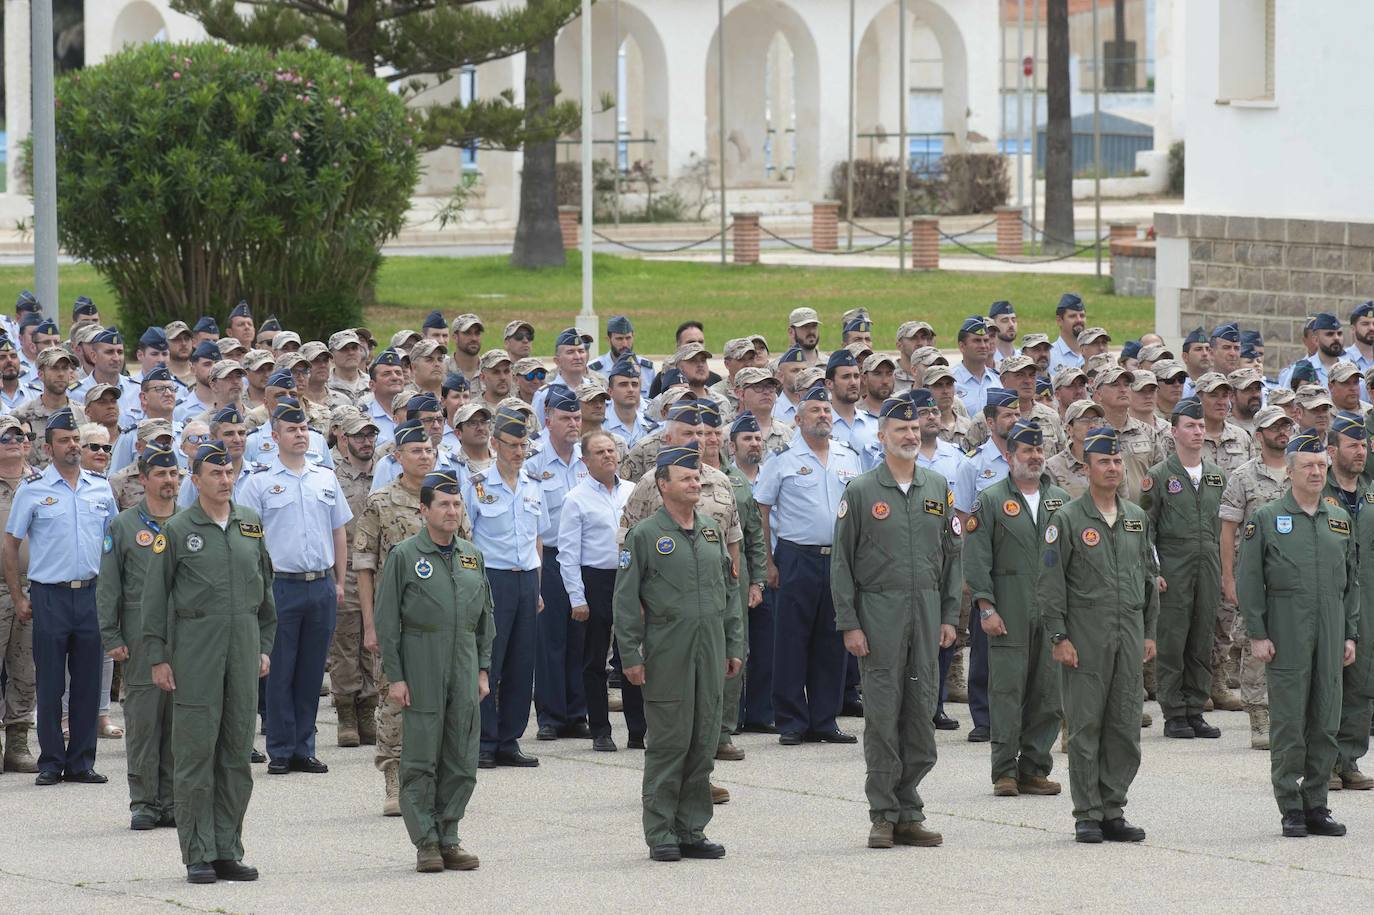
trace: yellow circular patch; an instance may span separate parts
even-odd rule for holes
[[[153,541],[152,550],[155,554],[161,554],[167,549],[167,541],[165,536],[161,534],[158,534]]]
[[[965,528],[968,533],[975,532],[978,526],[977,516],[971,516],[968,521]]]

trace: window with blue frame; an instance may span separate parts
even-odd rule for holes
[[[475,67],[465,65],[458,75],[459,85],[460,103],[465,106],[471,103],[476,98],[477,86],[477,72]],[[478,170],[476,144],[469,146],[460,149],[462,165],[465,171]]]

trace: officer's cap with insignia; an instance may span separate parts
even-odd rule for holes
[[[910,397],[899,395],[884,400],[879,411],[879,419],[892,419],[909,421],[916,419],[916,407]]]
[[[660,376],[661,380],[661,388],[665,391],[675,386],[685,385],[686,381],[680,370],[674,367],[670,367],[664,369]]]
[[[1184,340],[1182,346],[1182,352],[1187,353],[1191,347],[1196,345],[1207,344],[1209,340],[1207,333],[1204,327],[1200,326],[1190,331]]]
[[[639,368],[632,359],[623,357],[616,361],[607,374],[608,378],[621,377],[632,378],[641,379],[641,373]]]
[[[718,404],[713,400],[704,398],[696,401],[699,413],[703,425],[713,428],[719,428],[724,421]]]
[[[961,342],[969,336],[986,336],[988,333],[988,325],[986,319],[981,316],[975,315],[966,318],[961,325],[956,339]]]
[[[908,399],[917,410],[937,407],[933,393],[928,388],[911,388],[902,395]]]
[[[219,334],[219,328],[214,318],[210,316],[201,316],[193,327],[194,333],[208,333]]]
[[[59,330],[55,321],[51,319],[41,319],[37,324],[34,331],[35,334],[55,335],[59,334]],[[97,339],[90,342],[100,342]]]
[[[1011,316],[1015,316],[1014,306],[1008,301],[1004,300],[999,300],[992,303],[989,309],[988,318],[994,318],[1005,315]]]
[[[1074,311],[1083,312],[1085,309],[1081,297],[1074,293],[1070,292],[1065,292],[1061,297],[1056,307],[1056,316],[1061,315],[1067,311]]]
[[[422,423],[417,419],[408,419],[394,427],[394,442],[397,447],[410,443],[428,444],[429,439]]]
[[[699,469],[700,463],[700,452],[697,444],[694,442],[681,445],[665,445],[659,450],[656,460],[656,467],[660,468],[674,466],[689,469]]]
[[[440,492],[451,495],[459,495],[461,491],[457,477],[451,472],[442,470],[435,470],[427,474],[422,481],[421,491],[428,490],[432,492]]]
[[[493,418],[494,427],[493,434],[504,434],[524,439],[529,433],[529,421],[524,412],[512,406],[502,406],[498,408]]]
[[[41,306],[35,295],[29,289],[24,289],[18,296],[16,300],[15,310],[16,314],[25,313],[35,313],[41,311]]]
[[[1022,444],[1035,447],[1043,447],[1043,433],[1039,424],[1032,420],[1021,419],[1015,422],[1008,433],[1007,438],[1008,443]]]
[[[1286,448],[1286,452],[1291,454],[1300,453],[1308,453],[1319,454],[1325,452],[1325,444],[1321,432],[1315,428],[1308,428],[1294,435],[1290,440]]]
[[[569,327],[560,332],[555,341],[555,352],[559,346],[581,346],[589,345],[592,341],[589,335],[582,334],[576,327]]]
[[[845,333],[858,332],[871,332],[873,324],[866,316],[856,316],[844,324],[842,330]]]
[[[803,363],[807,361],[803,352],[800,347],[792,346],[780,356],[778,362],[780,366],[784,364],[793,363]]]
[[[406,401],[406,419],[412,419],[417,418],[420,412],[442,412],[439,402],[432,393],[423,392],[412,396]]]
[[[1083,448],[1085,454],[1090,453],[1109,455],[1115,455],[1120,453],[1118,437],[1116,430],[1109,426],[1095,428],[1089,431],[1085,437]]]
[[[831,353],[826,363],[825,374],[826,379],[833,379],[835,371],[841,367],[857,367],[858,363],[853,353],[847,349],[841,348]]]
[[[206,359],[217,362],[222,358],[219,348],[212,341],[203,341],[196,346],[191,357],[193,361]]]
[[[308,421],[299,401],[290,397],[281,397],[277,402],[272,412],[272,420],[290,423],[304,423]]]
[[[76,297],[72,310],[72,316],[74,321],[77,317],[90,316],[98,315],[98,309],[92,300],[84,295]]]
[[[441,311],[437,310],[432,310],[425,318],[421,327],[426,330],[433,329],[440,329],[447,330],[447,323]]]
[[[1234,321],[1217,326],[1211,333],[1211,340],[1222,339],[1230,342],[1241,343],[1239,326]]]
[[[401,354],[395,349],[389,347],[379,352],[371,364],[371,368],[375,368],[379,366],[394,366],[399,367],[403,365]]]
[[[1337,411],[1332,415],[1329,433],[1329,442],[1335,445],[1336,435],[1343,435],[1350,438],[1362,441],[1368,439],[1368,434],[1363,417],[1352,412],[1346,411]]]
[[[6,335],[0,333],[0,352],[7,351],[16,351],[16,348],[12,340]]]
[[[176,454],[172,448],[160,446],[156,444],[149,444],[143,450],[139,456],[140,469],[155,467],[173,468],[178,466]]]
[[[229,315],[230,319],[242,317],[252,318],[251,308],[246,300],[240,300]]]
[[[138,345],[141,348],[149,348],[157,350],[164,350],[168,348],[168,340],[162,327],[149,326],[139,338]]]
[[[1310,329],[1314,331],[1338,331],[1342,329],[1339,321],[1334,314],[1326,312],[1320,312],[1312,316],[1309,325]]]
[[[1183,417],[1199,420],[1203,419],[1203,409],[1201,401],[1195,396],[1180,399],[1174,406],[1171,412],[1171,417],[1175,419]]]
[[[1037,398],[1053,394],[1053,388],[1050,379],[1046,376],[1041,375],[1036,378],[1036,389],[1035,393]]]
[[[219,440],[213,440],[200,445],[197,450],[192,462],[192,473],[196,472],[203,464],[222,465],[232,465],[232,460],[223,441]]]
[[[470,383],[463,373],[459,372],[449,372],[446,376],[441,387],[441,392],[446,395],[452,391],[469,391],[471,387]]]
[[[174,379],[166,366],[159,365],[145,373],[140,387],[147,387],[150,383],[159,382],[170,382]]]
[[[743,433],[761,432],[761,428],[754,414],[750,411],[745,411],[738,415],[730,428],[730,434],[731,438]]]
[[[1358,319],[1364,317],[1374,317],[1374,300],[1367,300],[1358,305],[1351,311],[1350,320],[1352,324]]]
[[[270,315],[257,329],[257,333],[272,332],[281,332],[283,329],[279,319],[274,315]]]
[[[830,398],[828,392],[824,386],[820,384],[816,384],[809,387],[801,393],[800,398],[801,402],[816,401],[829,402]]]
[[[217,424],[240,424],[244,423],[244,418],[237,404],[230,404],[217,411],[212,418],[212,423]]]
[[[554,384],[547,387],[544,403],[544,409],[546,418],[551,410],[557,410],[570,413],[580,412],[580,403],[574,391],[565,384]]]
[[[665,413],[665,421],[680,422],[689,425],[700,425],[702,421],[700,403],[692,398],[672,404]]]
[[[988,388],[985,406],[985,415],[996,415],[990,411],[1000,408],[1017,409],[1019,405],[1019,397],[1014,390],[1000,388]]]
[[[633,333],[633,326],[628,317],[621,315],[611,317],[607,323],[606,332],[608,336],[612,334],[624,335]]]
[[[73,411],[68,407],[63,407],[53,412],[46,421],[45,429],[50,432],[59,430],[66,431],[77,431],[78,427]]]
[[[293,373],[289,369],[279,368],[272,373],[268,378],[266,382],[266,387],[274,387],[286,390],[296,390],[296,384]]]

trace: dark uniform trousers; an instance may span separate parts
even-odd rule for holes
[[[777,588],[764,587],[762,600],[758,606],[747,610],[748,640],[749,648],[744,686],[741,698],[740,722],[744,725],[765,726],[774,722],[772,698],[774,675],[774,651],[776,608],[778,599]]]
[[[582,721],[587,716],[587,702],[583,689],[583,648],[587,625],[571,618],[571,604],[562,580],[557,549],[546,545],[543,549],[543,571],[540,585],[545,609],[537,614],[536,627],[535,710],[539,726],[563,727]]]
[[[581,683],[592,737],[611,736],[607,695],[607,660],[613,629],[613,604],[616,570],[606,570],[582,566],[581,574],[589,612],[588,619],[581,626],[585,629],[582,647]]]
[[[977,614],[973,614],[969,624],[969,654],[967,679],[968,703],[974,727],[990,728],[990,716],[988,692],[989,688],[989,644],[987,635],[983,631]]]
[[[266,705],[267,755],[274,759],[315,757],[315,738],[320,689],[336,620],[336,596],[334,578],[332,574],[310,582],[275,577],[273,591],[278,617],[277,635],[272,650],[266,686]]]
[[[632,739],[644,739],[647,728],[647,722],[645,716],[642,690],[624,678],[619,646],[613,639],[612,645],[611,666],[621,684],[622,710],[625,719],[628,735]]]
[[[481,703],[481,750],[492,752],[514,752],[527,727],[532,696],[535,665],[536,613],[539,596],[539,572],[535,570],[522,571],[486,569],[494,604],[495,635],[489,672],[490,693]]]
[[[830,584],[830,548],[801,545],[779,539],[775,555],[780,581],[774,644],[774,677],[773,700],[776,725],[781,733],[829,732],[836,729],[836,718],[842,705],[847,659],[842,634],[835,629],[835,614]]]
[[[33,608],[32,635],[36,682],[37,725],[40,748],[39,772],[74,773],[93,769],[96,755],[98,708],[103,654],[93,580],[90,586],[76,589],[30,581],[30,596]],[[66,673],[70,673],[69,718],[70,740],[64,739],[62,724],[62,697],[67,688]]]

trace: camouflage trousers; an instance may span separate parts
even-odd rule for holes
[[[1219,603],[1214,626],[1214,638],[1211,655],[1211,665],[1214,670],[1225,662],[1232,649],[1235,639],[1234,633],[1239,628],[1243,628],[1243,624],[1238,622],[1238,609],[1236,605],[1224,600]]]
[[[3,725],[32,724],[34,716],[36,688],[35,671],[32,647],[32,621],[19,622],[7,590],[0,586],[0,659],[6,672],[7,682],[3,697]]]
[[[1268,707],[1266,664],[1253,656],[1251,642],[1245,630],[1242,618],[1234,630],[1236,642],[1240,649],[1239,680],[1239,692],[1242,703],[1248,706],[1259,706]]]
[[[376,729],[376,745],[374,763],[378,771],[383,771],[387,765],[394,762],[399,764],[401,753],[403,714],[403,708],[388,696],[390,684],[379,662],[376,669],[377,689],[379,700],[375,715]]]
[[[329,672],[331,691],[338,695],[352,696],[356,699],[368,699],[377,695],[375,670],[379,665],[378,659],[363,647],[363,627],[361,610],[341,608],[337,613],[337,622],[329,653]]]

